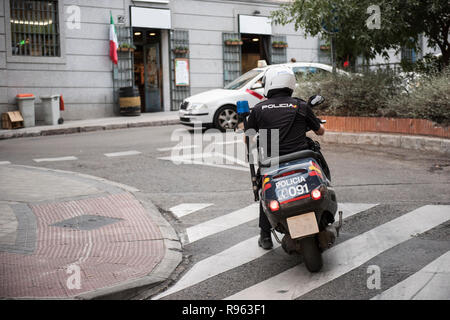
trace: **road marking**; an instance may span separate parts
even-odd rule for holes
[[[33,159],[33,161],[38,162],[45,162],[62,161],[67,161],[78,160],[78,158],[73,156],[67,156],[65,157],[61,157],[49,158],[45,158]]]
[[[192,243],[199,240],[214,234],[221,232],[252,220],[258,218],[259,212],[259,203],[255,203],[246,207],[230,213],[205,222],[188,228],[186,230],[186,234],[189,242],[187,243]]]
[[[8,161],[0,161],[0,165],[8,165],[12,163]]]
[[[450,297],[450,250],[414,274],[373,298],[371,300],[448,300]]]
[[[343,211],[343,217],[344,219],[349,217],[357,213],[368,210],[369,209],[378,205],[378,204],[358,203],[338,203],[338,211]],[[338,215],[335,219],[337,220]]]
[[[193,266],[177,283],[166,291],[154,297],[153,299],[159,299],[194,285],[212,277],[240,266],[258,258],[272,250],[265,250],[256,245],[259,236],[255,236],[225,250],[217,254],[200,261]],[[347,218],[360,212],[362,212],[376,205],[375,204],[343,203],[337,205],[340,209],[347,213],[343,218]],[[280,246],[275,240],[273,250]],[[278,234],[280,240],[284,235]],[[357,208],[361,209],[358,212]],[[259,207],[258,212],[259,215]]]
[[[181,218],[182,217],[210,206],[214,204],[211,203],[184,203],[173,207],[169,209],[177,218]]]
[[[201,282],[205,280],[249,262],[258,258],[271,251],[271,250],[264,250],[257,245],[257,240],[259,236],[256,236],[244,241],[217,254],[198,262],[173,286],[164,292],[152,298],[152,300],[156,300],[177,292]],[[275,240],[274,242],[274,246],[272,250],[276,248],[280,246]]]
[[[158,160],[170,161],[177,165],[180,164],[188,164],[201,165],[219,168],[225,169],[229,169],[248,172],[250,169],[240,166],[224,165],[215,163],[211,161],[202,161],[202,159],[207,158],[212,158],[218,156],[210,153],[204,153],[202,154],[195,154],[187,156],[179,156],[159,157]],[[201,160],[193,160],[199,158]]]
[[[133,150],[129,151],[127,151],[111,153],[105,153],[104,155],[107,157],[113,157],[128,156],[141,154],[141,152]]]
[[[189,242],[187,243],[191,243],[216,233],[224,231],[250,221],[259,217],[259,203],[255,203],[249,206],[219,217],[194,226],[187,228],[186,232]],[[378,204],[363,204],[343,203],[338,205],[343,209],[343,218],[347,218],[361,211],[366,210],[377,205]]]
[[[177,146],[162,148],[158,148],[157,150],[161,152],[166,151],[182,150],[186,149],[190,149],[195,148],[200,146],[196,145],[180,145],[182,146]]]
[[[323,253],[324,265],[322,271],[313,274],[307,271],[304,264],[299,265],[237,293],[225,299],[257,300],[261,299],[276,300],[280,299],[284,300],[295,299],[331,281],[356,268],[383,252],[411,238],[415,235],[422,233],[445,222],[450,219],[450,206],[440,205],[426,205],[393,220],[335,246]]]

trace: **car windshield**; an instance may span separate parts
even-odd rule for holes
[[[241,88],[244,86],[251,80],[262,72],[262,70],[251,70],[246,73],[242,75],[224,87],[224,89],[232,90],[236,90]]]

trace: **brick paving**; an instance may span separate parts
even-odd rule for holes
[[[30,227],[12,223],[11,213],[5,221],[19,229],[29,228],[23,237],[16,239],[16,245],[20,247],[20,242],[25,242],[35,234],[35,243],[33,252],[8,249],[0,246],[0,297],[9,298],[33,297],[38,298],[64,298],[73,297],[86,292],[112,286],[148,275],[163,259],[165,252],[165,247],[162,234],[150,215],[133,194],[123,191],[110,194],[97,194],[78,199],[59,201],[32,202],[27,204],[36,222]],[[81,228],[81,223],[77,225],[69,222],[74,220],[85,218],[82,225],[90,228]],[[79,286],[73,275],[76,268],[80,269]],[[11,242],[11,230],[7,229],[8,238]],[[14,203],[9,206],[14,210]]]

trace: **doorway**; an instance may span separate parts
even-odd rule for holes
[[[257,67],[258,60],[265,60],[267,64],[271,64],[270,57],[270,36],[265,35],[249,34],[241,34],[241,39],[243,42],[241,49],[241,54],[242,74],[252,69]]]
[[[137,28],[133,28],[133,36],[135,48],[134,55],[134,63],[135,85],[139,90],[141,101],[141,112],[157,112],[162,111],[163,101],[162,83],[163,84],[162,74],[163,76],[161,58],[161,33],[159,29]]]

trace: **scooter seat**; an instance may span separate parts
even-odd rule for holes
[[[260,167],[264,167],[266,168],[274,166],[277,166],[278,164],[304,158],[312,158],[319,162],[321,161],[321,157],[320,154],[315,152],[311,150],[303,150],[276,157],[272,157],[264,159],[260,161]]]

